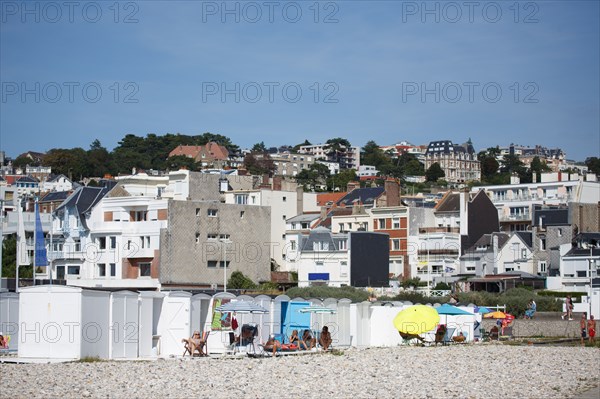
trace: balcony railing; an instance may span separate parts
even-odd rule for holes
[[[531,214],[529,213],[525,213],[521,214],[501,215],[500,220],[501,221],[520,221],[531,220]]]
[[[436,233],[460,233],[460,228],[456,227],[428,227],[426,228],[419,228],[419,234]]]

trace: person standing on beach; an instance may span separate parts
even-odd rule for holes
[[[568,319],[569,320],[573,320],[572,317],[572,311],[574,306],[573,303],[571,296],[572,295],[567,295],[566,302],[565,300],[566,306],[566,313],[561,316],[561,317],[564,321],[565,317],[566,315]]]
[[[584,312],[580,321],[581,335],[581,343],[583,347],[586,336],[586,331],[587,325],[586,321],[587,317],[587,313],[585,312]]]
[[[590,319],[587,322],[587,327],[588,339],[591,344],[593,344],[595,339],[596,327],[596,322],[593,315],[590,315]]]

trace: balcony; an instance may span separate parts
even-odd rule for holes
[[[419,234],[438,233],[460,233],[460,228],[456,227],[428,227],[426,228],[419,228]]]
[[[522,214],[500,215],[500,220],[501,222],[520,221],[530,221],[531,219],[531,214],[529,213],[526,213]]]

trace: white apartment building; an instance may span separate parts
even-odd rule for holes
[[[357,175],[359,178],[364,177],[373,177],[377,176],[379,172],[375,167],[376,166],[366,165],[360,165],[358,171],[357,170]]]
[[[322,160],[326,160],[339,162],[341,169],[353,169],[357,170],[360,165],[360,147],[351,146],[341,155],[340,159],[336,159],[330,155],[327,144],[317,144],[315,145],[306,145],[300,147],[299,152],[305,154],[312,154],[316,158]]]
[[[488,186],[473,187],[470,192],[473,194],[483,189],[494,204],[498,210],[500,224],[503,232],[530,230],[533,205],[565,205],[571,202],[586,204],[597,204],[600,200],[600,183],[592,181],[571,180],[569,181],[554,181],[538,183],[515,184]]]

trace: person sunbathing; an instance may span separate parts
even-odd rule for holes
[[[0,349],[4,349],[8,347],[7,341],[3,335],[1,331],[0,334]]]
[[[462,330],[459,334],[459,335],[452,337],[452,340],[455,342],[460,343],[465,342],[466,338],[463,333]]]
[[[299,338],[298,334],[298,330],[293,330],[289,340],[290,344],[295,344],[301,350],[303,349],[308,350],[308,346],[305,341]]]
[[[328,330],[328,326],[323,326],[319,339],[319,343],[323,349],[324,351],[328,350],[332,342],[331,336]]]
[[[203,348],[206,342],[202,338],[200,332],[196,330],[193,334],[189,339],[182,339],[182,343],[185,343],[185,347],[184,356],[188,351],[192,357],[194,353],[198,349],[200,356],[205,356],[205,353],[203,352]]]
[[[316,338],[313,337],[310,330],[309,329],[305,329],[303,333],[302,340],[309,345],[309,346],[308,350],[312,350],[316,345]]]
[[[275,356],[278,349],[281,349],[281,343],[280,341],[275,339],[274,336],[271,335],[266,343],[265,342],[264,349],[267,350],[272,350],[272,355]]]
[[[422,342],[424,342],[424,339],[417,334],[413,334],[401,332],[399,331],[400,336],[405,340],[417,339],[418,340]]]

